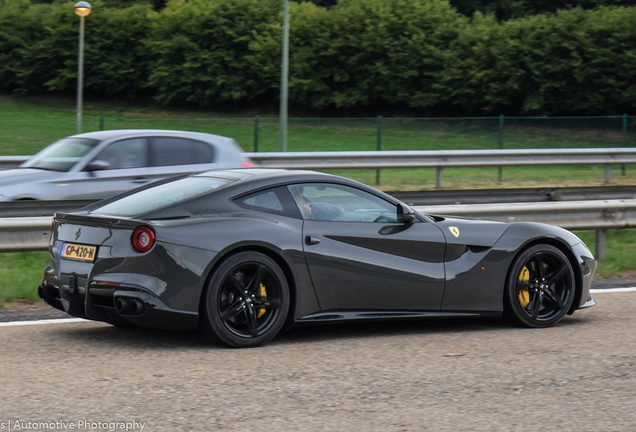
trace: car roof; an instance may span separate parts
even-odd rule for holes
[[[186,138],[202,140],[208,142],[234,142],[234,140],[230,138],[218,135],[188,131],[174,130],[148,129],[118,129],[114,130],[110,130],[91,132],[74,135],[72,137],[83,138],[87,138],[101,140],[108,140],[118,138],[148,136],[169,136]]]
[[[105,200],[91,205],[78,211],[82,213],[91,213],[108,204],[131,194],[165,183],[187,177],[206,177],[230,180],[224,185],[202,195],[206,196],[213,194],[220,198],[217,202],[222,203],[228,202],[236,198],[274,187],[297,183],[332,183],[349,186],[366,191],[398,205],[398,200],[368,185],[340,176],[320,172],[304,170],[290,170],[270,168],[256,168],[218,169],[169,178]],[[195,202],[201,199],[201,196],[194,196],[178,202],[153,210],[146,214],[134,216],[145,218],[164,218],[177,205],[183,205],[188,202]],[[205,206],[210,204],[207,200]]]

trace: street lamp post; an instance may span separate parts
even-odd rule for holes
[[[279,151],[283,152],[287,151],[287,105],[288,75],[289,53],[289,0],[284,0],[284,16],[283,29],[282,52],[281,84],[280,97],[280,107],[279,140]]]
[[[77,134],[81,133],[82,129],[82,112],[83,90],[83,73],[84,51],[84,18],[90,14],[92,9],[91,5],[85,1],[79,1],[74,6],[74,11],[80,18],[79,52],[78,57],[78,70],[77,93]]]

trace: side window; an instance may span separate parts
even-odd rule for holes
[[[336,184],[313,183],[309,184],[300,184],[288,186],[290,191],[304,219],[323,221],[370,222],[397,222],[397,206],[370,193],[352,187]]]
[[[203,142],[182,138],[164,137],[152,138],[150,157],[150,166],[161,166],[182,165],[212,163],[214,154],[212,146]]]
[[[272,189],[256,192],[246,196],[241,197],[235,200],[235,204],[243,208],[290,217],[301,219],[297,207],[289,192],[286,187],[278,187]]]
[[[212,163],[214,155],[213,151],[213,147],[209,144],[197,141],[191,141],[191,146],[190,151],[194,161],[194,163]]]
[[[108,162],[110,165],[111,169],[118,169],[140,167],[147,166],[147,142],[145,138],[137,138],[118,141],[109,145],[95,157],[94,161],[98,160]]]
[[[274,191],[266,191],[268,192],[263,192],[252,195],[246,198],[242,201],[245,205],[269,210],[281,211],[283,210],[283,206],[280,200],[277,195]]]

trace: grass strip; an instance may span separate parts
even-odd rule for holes
[[[38,300],[37,289],[41,282],[44,268],[48,260],[48,252],[17,252],[0,254],[0,308],[5,303],[21,300]],[[636,274],[636,230],[626,229],[622,230],[607,230],[607,242],[606,259],[600,263],[596,274],[596,278],[606,278],[620,276],[630,276]],[[588,246],[591,250],[595,251],[595,231],[579,231],[575,232]]]
[[[85,104],[83,123],[85,132],[99,130],[102,117],[104,129],[151,128],[189,130],[211,133],[232,137],[247,151],[254,151],[254,116],[181,110],[164,111],[152,106],[89,102]],[[75,104],[69,100],[6,96],[0,96],[0,155],[29,155],[35,153],[56,140],[75,133]],[[498,119],[469,119],[455,120],[431,119],[388,119],[381,119],[382,150],[445,150],[498,148]],[[536,121],[520,119],[511,121],[505,129],[504,148],[557,148],[620,147],[626,143],[613,119]],[[442,186],[449,189],[603,185],[604,167],[598,166],[566,167],[512,167],[503,169],[503,182],[498,182],[498,168],[444,169]],[[288,151],[376,150],[379,119],[290,119]],[[37,299],[37,291],[48,256],[46,252],[0,254],[0,304],[22,299]],[[597,274],[600,278],[636,273],[636,230],[609,230],[607,238],[607,259],[600,263]],[[435,188],[435,169],[387,169],[380,172],[380,188],[384,190],[420,190]],[[278,120],[272,117],[259,119],[258,151],[278,151]],[[339,170],[330,172],[373,185],[376,181],[376,170]],[[612,169],[612,184],[636,184],[636,170],[629,169],[624,177],[619,166]],[[595,249],[595,236],[593,230],[577,233],[591,249]]]

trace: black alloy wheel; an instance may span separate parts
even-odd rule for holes
[[[204,301],[202,325],[206,334],[213,339],[234,347],[251,347],[260,345],[272,339],[281,329],[285,321],[289,307],[289,288],[284,274],[276,262],[264,254],[253,252],[242,252],[228,258],[215,271],[207,288]]]
[[[531,247],[522,252],[513,263],[508,278],[505,295],[505,310],[506,316],[516,323],[529,327],[548,327],[556,324],[565,316],[572,304],[575,293],[575,280],[573,268],[569,260],[562,251],[550,245],[540,244]]]

